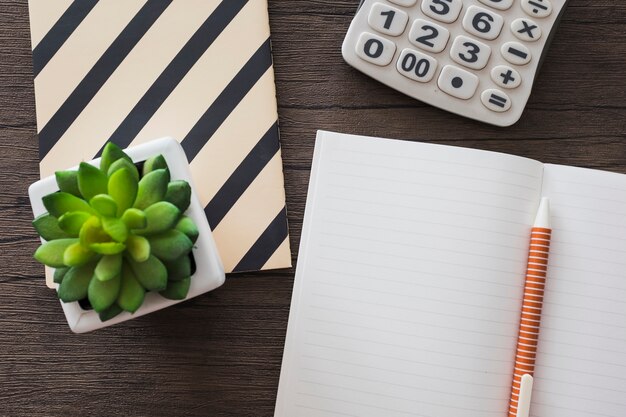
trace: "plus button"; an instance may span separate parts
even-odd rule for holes
[[[517,80],[513,77],[513,73],[512,70],[508,70],[507,72],[504,72],[499,75],[502,77],[503,81],[504,84],[507,85],[510,83],[514,82]]]

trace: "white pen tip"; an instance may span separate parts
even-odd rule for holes
[[[535,227],[542,228],[551,229],[550,214],[550,202],[547,197],[543,197],[541,200],[535,221],[533,226]]]

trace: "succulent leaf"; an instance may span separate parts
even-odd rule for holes
[[[145,290],[137,279],[131,267],[125,263],[122,269],[122,279],[120,293],[117,300],[117,303],[122,309],[131,313],[135,313],[140,308],[144,301],[145,297]]]
[[[93,197],[90,201],[90,206],[94,208],[100,215],[107,217],[115,217],[117,214],[117,203],[112,197],[107,194],[100,194]]]
[[[63,261],[64,264],[69,267],[79,266],[84,264],[88,262],[94,257],[94,253],[80,244],[80,242],[76,242],[68,247],[64,252]]]
[[[183,233],[195,244],[199,236],[199,231],[197,226],[193,220],[189,217],[183,216],[176,225],[175,229]]]
[[[89,249],[99,254],[104,255],[114,255],[122,253],[126,248],[125,244],[117,242],[106,242],[104,243],[94,243],[89,245]]]
[[[185,255],[189,254],[193,247],[192,241],[184,234],[176,230],[171,230],[161,234],[149,237],[149,240],[152,252],[155,256],[164,261],[173,261]]]
[[[191,261],[189,255],[186,255],[174,261],[164,262],[168,272],[168,281],[179,281],[191,276]]]
[[[123,243],[127,240],[129,232],[124,222],[121,219],[106,217],[102,219],[102,225],[103,229],[114,241],[118,242]]]
[[[116,161],[112,164],[108,170],[107,174],[109,177],[114,173],[120,169],[125,168],[129,169],[137,181],[139,181],[139,172],[135,164],[129,159],[121,158]]]
[[[84,265],[70,268],[68,272],[65,275],[59,287],[58,296],[65,303],[83,300],[87,297],[89,284],[93,277],[94,273],[94,263],[89,263]]]
[[[82,197],[78,185],[78,171],[59,171],[55,173],[56,181],[60,191],[68,193],[78,197]]]
[[[121,274],[122,266],[122,262],[123,258],[121,254],[117,254],[115,255],[107,255],[102,257],[98,263],[95,269],[95,276],[98,280],[103,281],[107,281],[112,279]]]
[[[78,242],[78,239],[56,239],[42,244],[36,251],[34,255],[36,260],[43,264],[53,268],[61,268],[66,266],[64,263],[64,253],[67,248]]]
[[[147,261],[150,256],[151,252],[150,244],[147,239],[141,236],[130,234],[126,243],[128,252],[134,261],[139,262],[139,263]]]
[[[180,281],[172,281],[168,282],[167,288],[159,293],[163,296],[168,299],[175,300],[183,300],[187,297],[190,287],[191,282],[191,278],[188,277]]]
[[[163,155],[159,155],[152,157],[145,161],[143,168],[143,177],[150,173],[156,170],[163,169],[168,169],[167,163]]]
[[[58,225],[64,232],[73,237],[78,237],[81,229],[84,224],[91,216],[91,214],[84,212],[69,212],[60,217],[58,221]]]
[[[118,203],[118,216],[121,216],[126,210],[132,206],[137,196],[138,184],[130,170],[126,168],[122,168],[117,171],[109,178],[108,187],[108,194]]]
[[[122,308],[116,304],[114,304],[106,310],[100,313],[99,312],[99,317],[102,322],[105,322],[110,320],[114,318],[123,312]]]
[[[43,197],[42,202],[49,213],[54,217],[59,218],[68,212],[83,211],[91,214],[95,214],[95,212],[87,202],[71,194],[63,192],[57,192]]]
[[[57,268],[54,270],[53,281],[54,283],[59,284],[62,282],[65,276],[69,270],[69,268]]]
[[[154,256],[150,256],[146,262],[139,263],[131,259],[127,259],[137,279],[142,286],[144,288],[149,291],[159,291],[164,290],[167,286],[167,270],[163,263]]]
[[[133,207],[143,210],[152,205],[163,200],[167,191],[167,186],[169,182],[169,171],[164,169],[160,169],[151,172],[144,176],[139,182],[137,196],[135,201]]]
[[[105,194],[107,191],[108,178],[105,173],[96,167],[84,162],[82,162],[79,167],[78,174],[78,185],[80,192],[84,198],[84,199],[88,201],[98,194]]]
[[[49,241],[57,239],[69,238],[70,236],[59,227],[59,221],[54,217],[49,214],[45,214],[36,218],[32,223],[37,232],[44,240]]]
[[[147,224],[146,228],[138,230],[135,232],[145,235],[157,234],[171,229],[176,225],[181,213],[176,206],[168,202],[162,201],[149,206],[144,212],[147,219]]]
[[[119,273],[117,276],[112,279],[106,281],[102,281],[98,279],[92,279],[88,288],[88,298],[92,307],[96,312],[100,313],[106,310],[113,305],[119,296],[121,284],[121,277]]]
[[[80,231],[79,235],[80,241],[83,246],[88,247],[95,243],[100,243],[109,242],[111,238],[103,231],[101,222],[99,218],[95,216],[91,216],[83,225]]]
[[[124,152],[121,148],[112,142],[108,142],[104,147],[100,164],[100,168],[102,172],[107,173],[113,163],[120,159],[127,159],[130,163],[132,160]]]
[[[167,192],[164,199],[169,202],[175,205],[181,212],[185,212],[189,208],[191,200],[191,195],[192,191],[190,186],[188,182],[184,181],[173,181],[168,184]]]
[[[144,212],[138,209],[132,208],[126,210],[122,216],[122,220],[126,225],[128,229],[144,229],[147,225],[147,218]]]

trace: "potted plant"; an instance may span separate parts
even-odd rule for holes
[[[159,310],[214,289],[223,284],[225,275],[206,217],[192,186],[187,158],[181,146],[173,139],[165,138],[123,151],[110,142],[106,145],[100,158],[42,180],[32,185],[29,192],[35,218],[33,225],[43,240],[34,257],[53,271],[55,286],[70,328],[77,333],[87,332]]]

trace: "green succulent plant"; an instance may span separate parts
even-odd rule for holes
[[[191,188],[187,181],[171,181],[166,159],[161,155],[150,158],[139,169],[125,153],[113,143],[108,143],[104,149],[99,168],[82,162],[78,170],[57,172],[56,179],[59,191],[43,197],[43,203],[48,212],[33,221],[33,226],[45,241],[33,255],[39,262],[55,269],[54,280],[59,285],[58,296],[64,302],[87,302],[99,314],[102,321],[109,320],[124,311],[135,313],[143,304],[146,292],[157,291],[166,299],[182,300],[188,295],[192,271],[192,249],[200,233],[192,219],[184,215],[190,204]]]

